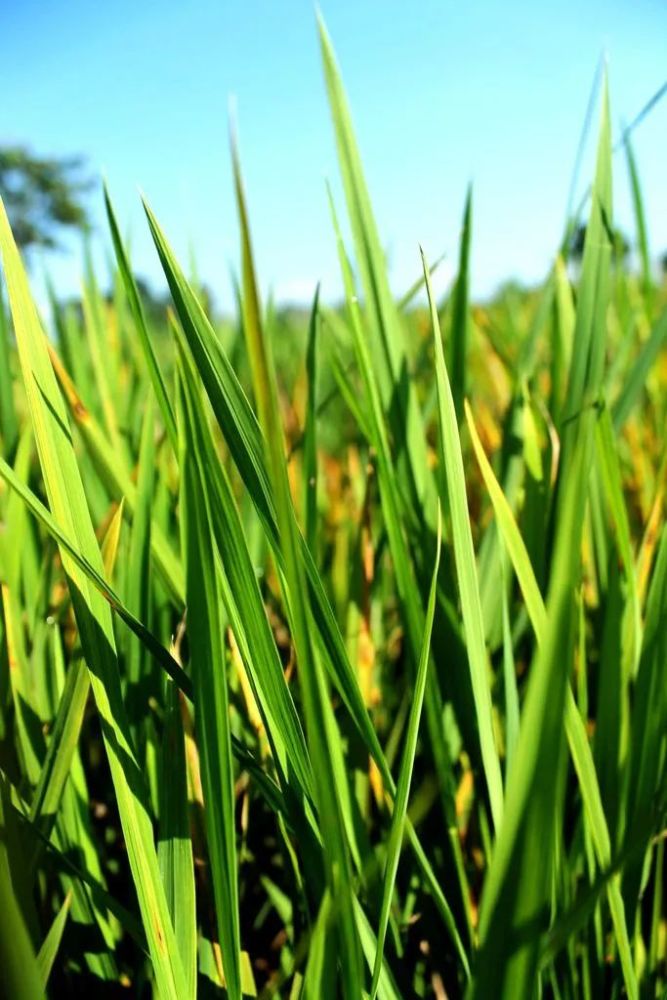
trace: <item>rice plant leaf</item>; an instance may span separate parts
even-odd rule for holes
[[[304,535],[306,543],[315,558],[317,554],[317,535],[316,531],[318,474],[317,461],[317,418],[318,402],[317,389],[319,318],[319,284],[312,305],[309,327],[306,360],[307,382],[307,400],[304,435],[303,464],[304,498]]]
[[[635,156],[631,141],[629,132],[625,132],[623,143],[625,150],[632,197],[633,211],[635,220],[637,243],[640,259],[642,288],[647,312],[650,316],[653,295],[653,286],[645,209],[642,195],[640,179]]]
[[[327,684],[314,648],[307,582],[301,554],[301,543],[290,492],[280,411],[277,394],[277,382],[269,343],[264,334],[252,253],[248,218],[236,144],[232,136],[232,154],[237,205],[241,235],[242,275],[244,325],[260,422],[264,437],[271,483],[275,499],[279,539],[284,562],[284,575],[281,582],[284,600],[290,621],[303,700],[307,739],[315,777],[315,795],[322,828],[326,830],[325,851],[328,884],[335,916],[343,995],[351,1000],[359,996],[362,988],[360,947],[354,914],[349,853],[341,806],[328,738],[339,739],[328,703]]]
[[[100,548],[101,552],[104,571],[107,578],[111,579],[113,575],[113,569],[115,565],[117,556],[123,519],[124,507],[124,497],[120,502],[116,508],[102,540]]]
[[[388,840],[377,943],[370,994],[371,1000],[375,1000],[381,976],[384,947],[404,831],[410,785],[414,763],[430,653],[430,643],[434,617],[441,544],[441,527],[439,516],[435,565],[426,613],[422,652],[418,666],[408,722]]]
[[[448,504],[452,522],[452,536],[466,642],[479,735],[482,760],[494,824],[497,830],[502,822],[503,796],[501,770],[493,731],[490,687],[490,668],[485,643],[484,626],[475,558],[469,517],[462,455],[453,397],[445,363],[438,315],[425,259],[423,260],[434,338],[439,408],[440,447],[446,476]]]
[[[193,852],[190,831],[185,752],[185,743],[178,688],[170,681],[166,681],[165,716],[160,753],[158,860],[186,981],[184,1000],[192,1000],[196,997],[197,969],[197,927]]]
[[[19,480],[12,469],[0,457],[0,475],[22,499],[28,508],[89,580],[111,608],[142,642],[184,693],[190,698],[192,697],[192,683],[183,670],[159,641],[129,610],[103,576],[81,552],[78,546],[67,533],[63,531],[51,513],[25,484]]]
[[[9,329],[9,325],[5,309],[4,294],[0,285],[0,431],[3,455],[9,459],[13,454],[19,437],[19,425],[15,407],[12,374]]]
[[[630,841],[641,830],[658,822],[655,812],[662,794],[664,803],[665,773],[664,740],[667,729],[667,697],[664,679],[664,665],[667,660],[667,634],[664,626],[667,613],[667,530],[663,524],[653,574],[648,595],[641,657],[634,694],[631,724],[631,739],[628,788],[624,810],[629,818],[626,842]],[[628,914],[634,913],[640,893],[644,858],[637,858],[624,872],[623,894]],[[656,753],[656,747],[662,747],[662,753]]]
[[[186,569],[187,620],[195,706],[195,723],[200,760],[205,811],[204,815],[219,937],[227,991],[231,1000],[241,1000],[240,936],[234,783],[227,685],[222,596],[214,556],[215,550],[205,464],[189,421],[182,406],[178,418],[180,442],[182,530]]]
[[[462,228],[458,274],[452,294],[451,313],[451,336],[450,357],[452,393],[458,422],[463,418],[463,403],[466,393],[466,383],[469,320],[469,272],[472,206],[472,186],[467,189]]]
[[[535,987],[541,935],[546,923],[548,895],[553,868],[557,818],[561,813],[563,786],[563,724],[568,686],[567,664],[572,663],[575,617],[574,592],[579,580],[584,508],[594,444],[595,403],[599,393],[603,372],[609,267],[611,255],[610,142],[607,96],[605,87],[596,174],[576,322],[573,357],[566,409],[571,421],[560,473],[550,583],[546,602],[547,624],[543,639],[533,659],[513,766],[508,777],[504,816],[483,891],[480,918],[480,949],[469,994],[471,998],[531,995]]]
[[[31,802],[30,817],[47,839],[55,821],[63,791],[69,775],[73,756],[77,747],[90,685],[86,664],[79,660],[71,664],[68,670],[56,717],[39,779]]]
[[[116,258],[129,304],[152,384],[167,434],[174,454],[178,454],[178,447],[175,418],[165,382],[150,338],[139,293],[120,234],[108,189],[105,183],[104,188],[105,206]]]
[[[64,548],[61,552],[83,649],[100,718],[132,874],[137,893],[158,987],[166,998],[183,995],[183,975],[158,869],[151,823],[147,810],[142,776],[134,758],[122,699],[110,608]],[[72,534],[97,573],[103,566],[86,501],[67,423],[67,415],[50,362],[43,333],[3,205],[0,205],[0,244],[16,332],[19,355],[44,481],[55,518]]]
[[[435,489],[427,458],[422,418],[411,374],[405,335],[389,286],[384,255],[373,214],[347,101],[332,45],[322,17],[318,12],[318,27],[324,72],[337,147],[339,164],[356,251],[356,261],[364,294],[365,307],[369,314],[369,351],[372,358],[385,411],[390,414],[392,435],[398,440],[406,441],[397,459],[403,486],[428,525],[435,527]]]
[[[52,969],[59,950],[68,917],[72,899],[71,890],[66,896],[37,954],[36,959],[43,987],[45,990]]]
[[[115,499],[125,498],[124,510],[128,519],[133,516],[137,501],[136,486],[129,476],[125,463],[114,450],[112,444],[85,404],[74,383],[65,369],[53,346],[48,344],[49,356],[71,414],[81,434],[82,438],[100,477]],[[158,525],[152,525],[151,536],[151,547],[155,562],[164,582],[175,601],[182,605],[184,598],[184,583],[181,563]]]
[[[3,842],[0,848],[0,959],[2,970],[3,987],[7,995],[18,1000],[41,1000],[45,995],[34,949],[25,919],[17,900],[5,844],[8,818],[6,812],[10,805],[4,777],[0,777],[0,829],[3,835]]]
[[[181,344],[180,365],[184,403],[192,436],[196,438],[207,474],[207,483],[211,498],[212,527],[223,567],[222,597],[272,749],[277,769],[285,789],[293,778],[297,780],[303,795],[312,799],[313,776],[302,728],[284,676],[283,669],[267,617],[230,483],[223,467],[218,458],[199,394],[192,364],[187,356],[185,346]]]
[[[184,276],[150,208],[144,203],[150,228],[171,293],[181,325],[217,421],[229,448],[235,464],[262,522],[273,553],[281,566],[283,558],[279,541],[274,497],[270,486],[262,436],[258,423],[228,358],[224,352],[196,296]],[[378,738],[363,701],[357,680],[346,653],[345,645],[315,563],[304,541],[300,543],[313,606],[313,613],[326,654],[324,662],[355,724],[386,779],[388,775]]]
[[[519,583],[538,644],[543,642],[548,626],[547,611],[537,583],[527,550],[510,509],[489,463],[479,439],[470,407],[466,400],[466,417],[477,459],[500,527],[501,533]],[[577,708],[571,688],[568,683],[565,705],[565,729],[590,826],[598,862],[603,871],[611,865],[611,841],[605,816],[594,762],[583,721]],[[626,988],[630,997],[637,997],[637,984],[633,966],[629,939],[620,891],[620,877],[612,876],[607,884],[609,903],[623,969]]]
[[[629,372],[625,378],[619,395],[612,405],[612,411],[614,427],[617,433],[626,421],[645,389],[646,380],[662,349],[667,340],[667,308],[660,315],[652,329],[650,336],[642,346]]]
[[[136,500],[131,529],[125,590],[126,605],[139,621],[148,622],[150,615],[151,566],[150,561],[152,526],[153,487],[155,470],[154,409],[152,397],[148,396],[143,418],[139,455]],[[125,650],[125,665],[127,685],[126,700],[131,724],[135,735],[150,691],[148,687],[150,663],[144,643],[135,634],[128,634]]]

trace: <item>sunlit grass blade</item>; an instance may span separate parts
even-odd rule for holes
[[[661,314],[655,324],[648,339],[642,346],[624,382],[621,390],[612,407],[614,428],[618,431],[623,425],[636,405],[645,389],[646,380],[653,366],[656,362],[667,339],[667,308]]]
[[[317,555],[317,493],[318,479],[317,456],[317,418],[318,400],[317,387],[318,367],[319,311],[319,285],[314,298],[309,326],[306,360],[306,367],[308,384],[304,436],[303,457],[304,505],[304,535],[306,543],[315,559]]]
[[[411,374],[405,334],[389,287],[385,258],[373,214],[347,101],[332,44],[322,18],[318,12],[318,27],[324,72],[337,147],[339,164],[356,251],[356,261],[364,294],[364,306],[370,317],[368,346],[375,370],[384,406],[389,416],[392,435],[406,444],[397,457],[400,474],[425,523],[435,528],[435,489],[427,458],[423,429],[423,422]]]
[[[328,864],[327,874],[338,937],[343,995],[352,1000],[360,995],[362,986],[360,949],[354,913],[349,853],[335,773],[327,740],[338,737],[328,703],[327,685],[313,642],[306,575],[300,553],[301,543],[290,492],[281,417],[277,393],[277,382],[269,345],[263,330],[250,238],[248,218],[236,145],[232,138],[232,150],[237,204],[241,235],[242,275],[244,326],[260,423],[264,437],[270,478],[275,500],[279,539],[284,562],[282,592],[290,622],[298,667],[298,675],[303,699],[307,739],[315,776],[315,795],[322,828],[326,830],[325,853]]]
[[[0,438],[2,442],[2,454],[8,458],[12,456],[18,439],[19,425],[15,406],[12,373],[9,331],[9,325],[5,309],[4,294],[0,285]]]
[[[120,234],[108,189],[105,184],[104,191],[105,205],[115,253],[125,290],[152,384],[167,434],[174,453],[178,452],[175,418],[169,396],[148,331],[143,308],[138,290]]]
[[[2,970],[3,988],[7,995],[18,1000],[40,1000],[44,995],[43,984],[32,941],[17,899],[10,871],[10,865],[5,845],[8,818],[6,814],[9,804],[9,795],[4,778],[0,775],[0,830],[3,844],[0,848],[0,959]]]
[[[83,401],[76,387],[61,362],[52,345],[48,345],[50,359],[71,413],[100,477],[115,499],[125,498],[125,514],[129,519],[133,516],[137,501],[136,486],[129,475],[124,463],[114,451],[112,444]],[[151,530],[151,546],[154,559],[165,583],[176,602],[182,603],[184,596],[183,570],[180,561],[157,524]]]
[[[461,421],[463,414],[463,401],[466,395],[467,371],[468,332],[470,324],[469,313],[469,274],[472,204],[472,189],[469,185],[466,197],[461,235],[458,276],[452,293],[451,312],[450,368],[452,392],[457,419]]]
[[[29,509],[85,575],[112,609],[144,644],[160,664],[190,699],[192,695],[192,686],[190,680],[179,665],[154,635],[127,608],[99,570],[82,553],[70,535],[63,531],[50,512],[23,482],[19,480],[12,469],[0,457],[0,475],[21,498]]]
[[[160,800],[158,834],[158,860],[184,972],[186,988],[184,1000],[196,998],[197,966],[197,924],[195,900],[194,862],[190,831],[184,734],[180,711],[180,695],[174,683],[166,681],[165,719],[162,737],[159,791]]]
[[[182,407],[179,417],[183,551],[186,565],[187,625],[195,700],[195,722],[201,767],[209,861],[215,900],[217,922],[227,991],[231,1000],[241,1000],[240,938],[234,783],[227,686],[227,660],[224,647],[224,626],[222,597],[216,564],[209,498],[204,461],[194,436],[190,421]]]
[[[380,978],[385,940],[404,830],[410,785],[414,763],[430,653],[430,644],[435,608],[437,582],[440,558],[441,534],[439,518],[435,565],[426,613],[422,652],[418,666],[408,721],[404,747],[387,845],[387,849],[380,916],[377,938],[377,950],[374,962],[370,996],[371,1000],[375,1000]]]
[[[539,645],[544,639],[548,625],[547,613],[526,548],[510,509],[483,450],[470,409],[466,402],[466,416],[476,456],[486,484],[507,550],[522,591],[533,630]],[[571,688],[568,684],[565,706],[565,728],[573,761],[578,778],[599,865],[603,871],[611,865],[611,841],[602,803],[595,766],[584,723],[578,711]],[[628,996],[637,997],[637,985],[633,967],[630,945],[620,892],[620,878],[614,875],[608,883],[609,902],[620,954]]]
[[[249,552],[245,543],[242,526],[228,478],[218,458],[200,398],[193,368],[184,348],[179,356],[184,401],[192,436],[196,437],[207,475],[207,487],[210,493],[212,525],[223,570],[221,581],[222,597],[274,755],[276,767],[286,789],[294,778],[307,798],[312,798],[313,776],[301,724],[288,688],[265,610]]]
[[[150,590],[152,581],[150,560],[151,552],[153,490],[155,467],[155,433],[153,403],[149,396],[144,412],[139,454],[136,500],[132,521],[125,586],[125,597],[127,606],[140,622],[150,621]],[[149,697],[155,694],[151,689],[151,665],[145,645],[135,635],[129,634],[125,648],[126,700],[130,722],[138,745],[138,729]]]
[[[446,480],[448,505],[452,523],[452,538],[474,700],[476,712],[482,760],[494,824],[497,830],[501,823],[503,807],[503,792],[501,771],[492,724],[492,706],[490,690],[490,667],[485,644],[484,627],[476,564],[469,518],[463,462],[454,401],[445,363],[438,315],[425,259],[424,266],[434,338],[439,408],[440,445]]]
[[[568,664],[572,663],[575,618],[574,591],[580,577],[580,551],[588,476],[593,454],[595,413],[592,407],[599,391],[603,371],[608,278],[611,245],[606,226],[610,225],[610,142],[607,97],[605,88],[596,174],[576,324],[572,372],[568,389],[568,413],[573,419],[567,453],[563,459],[555,526],[556,531],[546,606],[547,624],[541,645],[533,659],[513,767],[508,778],[504,816],[483,893],[480,920],[481,947],[470,993],[471,997],[530,995],[535,987],[540,937],[544,928],[553,861],[553,852],[563,793],[563,723],[568,685]]]
[[[252,502],[257,510],[273,553],[281,566],[283,559],[279,539],[274,499],[269,480],[261,432],[255,416],[235,373],[190,285],[186,280],[150,208],[144,204],[153,237],[171,292],[181,325],[219,426]],[[381,769],[386,780],[388,775],[379,741],[364,704],[355,674],[349,662],[341,634],[315,563],[303,539],[300,544],[311,596],[313,614],[326,654],[324,662],[369,750]]]
[[[151,824],[144,797],[143,780],[136,763],[130,741],[122,698],[110,608],[64,549],[62,557],[85,657],[91,674],[91,683],[99,713],[130,864],[139,902],[157,983],[166,998],[182,996],[183,975],[159,874]],[[54,516],[74,537],[97,572],[102,568],[101,556],[90,518],[67,424],[67,415],[49,359],[46,343],[3,206],[0,210],[0,244],[10,297],[19,354],[44,480]]]
[[[642,195],[641,186],[636,160],[629,133],[625,133],[623,142],[625,150],[632,197],[633,210],[635,219],[637,246],[639,253],[641,268],[642,291],[644,296],[646,311],[650,316],[653,296],[653,288],[652,271],[648,240],[646,217]]]
[[[52,969],[58,953],[69,914],[72,898],[71,891],[66,896],[37,954],[36,959],[43,987],[45,990]]]

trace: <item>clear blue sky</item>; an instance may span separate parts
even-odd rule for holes
[[[106,174],[124,231],[131,231],[135,268],[155,281],[160,272],[143,221],[137,190],[141,186],[184,262],[194,244],[199,271],[224,309],[230,305],[228,268],[237,258],[237,234],[227,142],[227,97],[236,94],[241,147],[254,239],[264,288],[272,287],[279,298],[307,299],[319,278],[329,299],[341,288],[323,184],[327,176],[339,184],[334,144],[322,77],[313,6],[310,0],[152,0],[93,3],[88,0],[5,0],[0,35],[1,141],[26,142],[41,154],[84,153],[93,171]],[[609,61],[614,128],[631,118],[667,78],[667,5],[661,0],[565,0],[561,2],[322,0],[321,6],[341,64],[376,213],[397,291],[409,285],[419,270],[418,242],[432,258],[444,251],[455,261],[463,200],[468,180],[474,184],[473,288],[483,296],[510,275],[532,281],[544,275],[560,236],[576,146],[596,65],[603,50]],[[654,256],[667,248],[667,99],[636,132],[635,146],[647,202],[651,246]],[[615,194],[618,221],[631,230],[628,188],[622,155],[616,157]],[[48,262],[65,292],[76,289],[79,261],[77,252]],[[102,225],[101,197],[97,193],[90,204]]]

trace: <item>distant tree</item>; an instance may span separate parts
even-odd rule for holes
[[[23,146],[0,146],[0,191],[17,244],[24,249],[35,247],[55,248],[59,246],[57,234],[60,229],[88,229],[89,220],[83,199],[91,181],[82,176],[83,161],[80,157],[52,158],[37,157]]]
[[[660,256],[660,266],[663,276],[667,276],[667,250]]]

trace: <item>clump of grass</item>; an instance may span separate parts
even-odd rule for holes
[[[147,318],[107,191],[105,198],[116,265],[110,302],[88,268],[80,316],[52,299],[54,340],[45,335],[4,211],[0,211],[0,243],[10,313],[0,308],[0,585],[0,870],[3,974],[11,996],[76,995],[85,989],[184,998],[210,994],[312,997],[660,996],[667,983],[663,881],[666,792],[667,532],[664,527],[666,295],[652,277],[638,168],[625,137],[642,261],[638,276],[617,257],[612,219],[612,153],[606,88],[602,94],[598,148],[581,268],[568,272],[567,239],[540,291],[506,294],[484,308],[470,304],[468,271],[474,241],[471,193],[466,200],[458,274],[450,297],[435,302],[429,265],[401,301],[393,297],[334,52],[320,24],[323,60],[352,239],[346,247],[330,195],[345,295],[339,310],[314,303],[309,322],[286,331],[305,349],[296,377],[287,381],[275,361],[277,316],[260,303],[238,148],[231,142],[241,239],[238,330],[222,338],[148,205],[145,216],[174,302],[161,330]],[[429,312],[413,302],[423,287]]]

